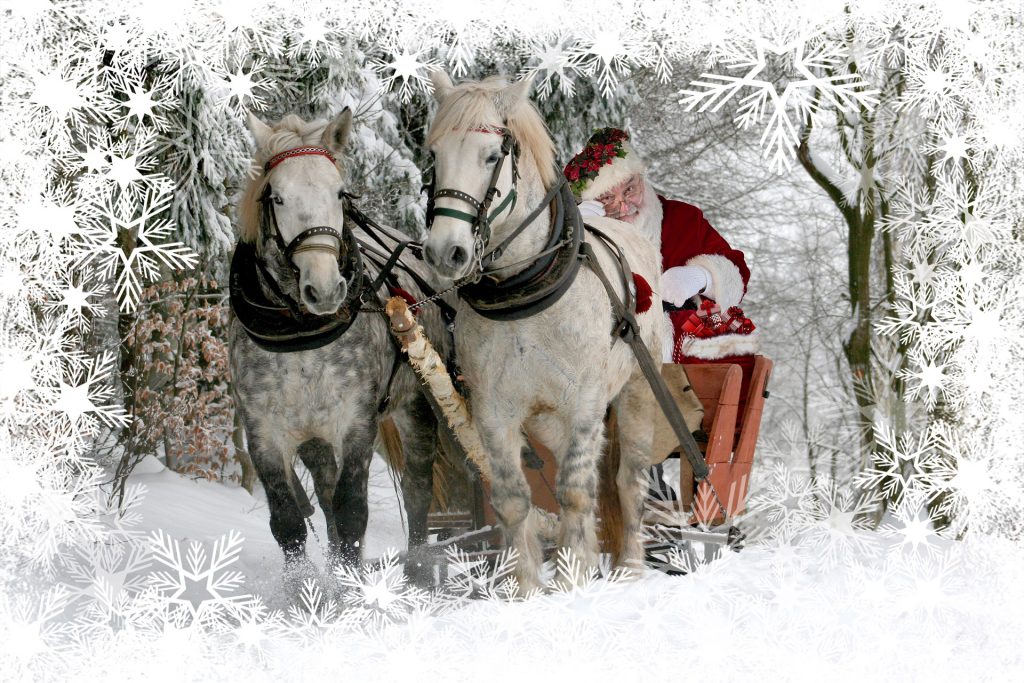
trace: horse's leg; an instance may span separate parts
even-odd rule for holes
[[[357,565],[362,559],[362,540],[366,530],[368,518],[368,508],[367,491],[369,468],[373,452],[373,442],[376,431],[376,419],[364,428],[353,428],[345,439],[340,475],[334,491],[333,502],[334,519],[337,526],[338,540],[336,552],[338,560],[347,565]]]
[[[430,406],[422,393],[418,392],[394,417],[401,436],[405,460],[405,469],[401,479],[402,491],[408,520],[409,538],[409,561],[406,567],[407,575],[419,582],[426,582],[432,578],[432,567],[421,564],[417,551],[427,540],[427,518],[433,491],[433,468],[436,450],[439,446],[436,419]]]
[[[495,514],[505,533],[507,544],[517,552],[518,556],[515,574],[522,594],[543,588],[540,578],[540,570],[543,559],[541,546],[536,528],[537,521],[533,512],[530,489],[521,466],[521,453],[523,442],[520,419],[507,419],[497,425],[481,419],[478,425],[484,445],[488,452],[491,469],[491,501]]]
[[[580,402],[585,405],[593,403],[594,409],[573,415],[568,447],[559,465],[556,494],[560,509],[559,546],[570,551],[580,565],[580,572],[574,576],[559,575],[557,579],[565,585],[577,584],[591,568],[596,568],[598,559],[595,526],[595,513],[598,479],[598,462],[604,442],[604,427],[603,418],[606,407],[600,401]]]
[[[653,423],[650,416],[660,408],[643,374],[637,369],[614,401],[620,450],[620,457],[616,480],[622,515],[622,549],[617,562],[618,566],[639,572],[644,568],[644,553],[641,541],[641,530],[643,509],[647,488],[645,473],[649,466],[651,451],[653,444]]]
[[[291,565],[302,561],[305,557],[306,525],[289,483],[289,476],[283,454],[266,440],[259,437],[256,430],[247,428],[247,438],[250,455],[266,494],[270,513],[270,525],[272,534],[284,553],[287,564]]]
[[[433,476],[433,465],[438,444],[436,419],[425,397],[418,393],[394,419],[400,430],[405,458],[405,471],[402,477],[402,487],[409,527],[409,548],[425,543],[427,535],[427,515],[432,498]]]
[[[320,438],[312,438],[300,444],[297,450],[298,455],[312,476],[316,495],[326,520],[329,547],[336,547],[338,540],[337,528],[334,517],[332,500],[335,487],[338,477],[338,470],[334,448],[331,444]]]

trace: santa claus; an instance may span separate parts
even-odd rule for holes
[[[756,330],[738,306],[745,293],[750,274],[742,252],[733,248],[711,225],[696,206],[658,196],[647,178],[645,165],[630,145],[628,133],[619,129],[603,128],[593,134],[582,151],[574,157],[563,171],[579,201],[582,216],[605,215],[633,224],[659,246],[662,256],[661,296],[666,305],[666,321],[663,351],[665,363],[734,362],[752,368],[752,355],[757,349]]]
[[[752,375],[757,344],[756,329],[739,308],[750,274],[742,252],[733,248],[711,225],[696,206],[658,196],[647,178],[645,165],[629,144],[629,135],[620,129],[602,128],[593,134],[582,151],[574,157],[564,169],[564,173],[580,203],[582,217],[606,215],[632,224],[659,246],[662,257],[661,294],[666,312],[662,347],[664,363],[736,363],[744,370],[740,397],[746,397]],[[678,474],[666,478],[662,463],[651,467],[649,497],[671,502],[678,497],[667,480],[679,481]],[[694,435],[699,439],[703,434],[698,430]]]

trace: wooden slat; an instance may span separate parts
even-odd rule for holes
[[[772,360],[759,355],[755,357],[755,364],[738,437],[732,462],[749,463],[753,462],[754,451],[759,433],[765,399],[764,395],[773,365]]]
[[[733,445],[742,373],[739,367],[730,364],[685,365],[686,372],[694,389],[705,407],[704,428],[709,438],[705,459],[708,463],[729,462]]]
[[[744,512],[748,489],[751,463],[717,463],[710,467],[709,479],[726,509],[729,517],[734,517]],[[724,520],[721,515],[721,511],[707,483],[701,481],[698,485],[693,509],[695,522],[714,525],[721,524]]]

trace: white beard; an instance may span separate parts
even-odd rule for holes
[[[644,195],[640,209],[632,222],[635,227],[655,245],[660,253],[661,249],[661,227],[663,219],[663,208],[651,184],[645,178],[644,183]]]

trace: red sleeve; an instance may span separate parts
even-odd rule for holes
[[[692,205],[659,197],[662,204],[664,214],[662,224],[662,243],[663,271],[672,267],[681,266],[695,256],[702,254],[716,254],[724,257],[734,264],[739,271],[745,290],[750,274],[742,251],[731,248],[728,243],[706,219],[700,209]]]

